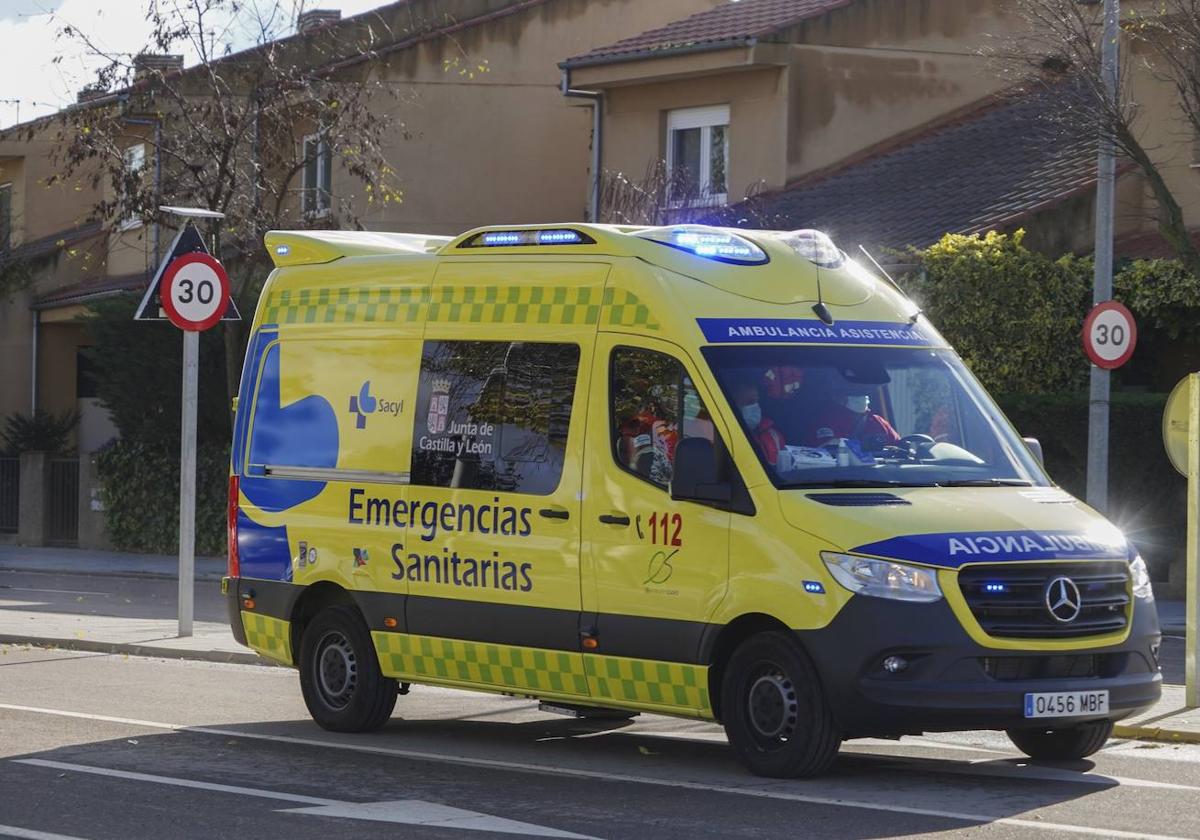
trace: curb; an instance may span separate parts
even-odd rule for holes
[[[1164,727],[1116,724],[1113,730],[1112,737],[1149,741],[1173,743],[1200,744],[1200,731],[1181,730]]]
[[[270,667],[284,667],[251,651],[193,650],[156,646],[152,644],[107,642],[96,640],[61,638],[33,637],[5,634],[0,634],[0,644],[19,644],[43,648],[60,649],[111,654],[124,654],[133,656],[165,658],[235,664],[243,664]]]

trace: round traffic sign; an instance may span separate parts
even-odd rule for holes
[[[225,313],[230,295],[229,281],[225,270],[217,260],[208,254],[198,252],[184,255],[171,262],[164,273],[160,289],[160,299],[162,307],[170,321],[181,329],[191,331],[204,331],[215,325]]]
[[[1121,367],[1132,357],[1136,345],[1137,331],[1132,313],[1121,303],[1110,300],[1095,306],[1084,321],[1082,333],[1084,349],[1092,363],[1101,368],[1114,369]]]
[[[1187,462],[1190,421],[1190,398],[1192,377],[1188,375],[1179,381],[1169,395],[1164,411],[1162,427],[1163,442],[1169,460],[1174,468],[1184,476],[1188,473]]]

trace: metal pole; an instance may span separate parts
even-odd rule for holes
[[[1197,687],[1197,678],[1200,674],[1200,646],[1198,642],[1198,623],[1197,618],[1200,613],[1200,374],[1192,373],[1189,377],[1189,414],[1187,468],[1188,472],[1186,575],[1185,704],[1189,708],[1200,706]]]
[[[1115,153],[1110,127],[1103,124],[1099,143],[1095,244],[1094,305],[1112,299],[1115,169]],[[1101,512],[1108,509],[1108,467],[1110,371],[1093,366],[1090,375],[1088,458],[1086,495],[1089,504]],[[1115,110],[1118,101],[1119,43],[1119,0],[1105,0],[1101,73],[1110,107]]]
[[[198,377],[199,332],[186,329],[183,334],[183,378],[181,446],[180,503],[178,606],[179,638],[193,635],[195,496],[197,403]]]

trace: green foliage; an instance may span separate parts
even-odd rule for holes
[[[1193,331],[1200,320],[1200,280],[1187,272],[1179,260],[1134,260],[1114,277],[1115,297],[1129,307],[1137,319],[1140,331],[1159,331],[1173,341]]]
[[[1122,528],[1151,565],[1154,579],[1166,580],[1171,561],[1185,554],[1186,482],[1169,463],[1161,439],[1161,419],[1167,395],[1113,392],[1110,411],[1109,519]],[[1078,498],[1085,496],[1089,399],[1087,393],[1006,395],[997,400],[1021,434],[1038,438],[1043,447],[1047,469],[1053,480]]]
[[[1090,302],[1090,262],[1069,256],[1056,261],[1023,246],[1023,230],[1010,235],[993,232],[969,236],[950,234],[924,251],[911,250],[921,269],[907,280],[907,287],[924,311],[990,391],[1001,393],[1056,392],[1081,388],[1086,381],[1089,367],[1080,345],[1080,330]]]
[[[165,450],[134,441],[122,439],[99,451],[96,460],[102,491],[107,531],[114,544],[122,550],[173,554],[178,548],[179,496],[179,454],[177,448]],[[227,445],[204,447],[197,454],[196,552],[205,555],[222,555],[226,550],[225,520],[229,450]]]
[[[93,365],[98,397],[110,411],[120,436],[119,441],[101,452],[97,460],[105,508],[106,529],[115,546],[122,550],[174,552],[178,545],[179,463],[181,424],[182,364],[182,333],[167,322],[133,322],[138,300],[130,294],[96,302],[86,325],[92,346],[86,351]],[[230,430],[230,413],[226,397],[221,327],[201,334],[197,439],[197,552],[223,554]]]
[[[69,450],[68,442],[72,432],[79,422],[80,416],[75,410],[57,413],[39,409],[32,416],[16,412],[5,418],[3,430],[0,434],[0,451],[11,456],[30,451],[40,451],[58,454]]]

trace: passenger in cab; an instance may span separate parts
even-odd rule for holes
[[[823,446],[836,443],[843,438],[858,442],[866,452],[877,451],[899,442],[900,436],[885,418],[871,409],[869,394],[858,391],[836,394],[819,417],[808,441],[811,446]]]
[[[768,464],[775,467],[780,451],[787,445],[783,434],[776,428],[773,419],[763,416],[757,384],[751,381],[743,381],[736,386],[734,394],[735,401],[742,418],[750,432],[752,439],[762,452]]]

